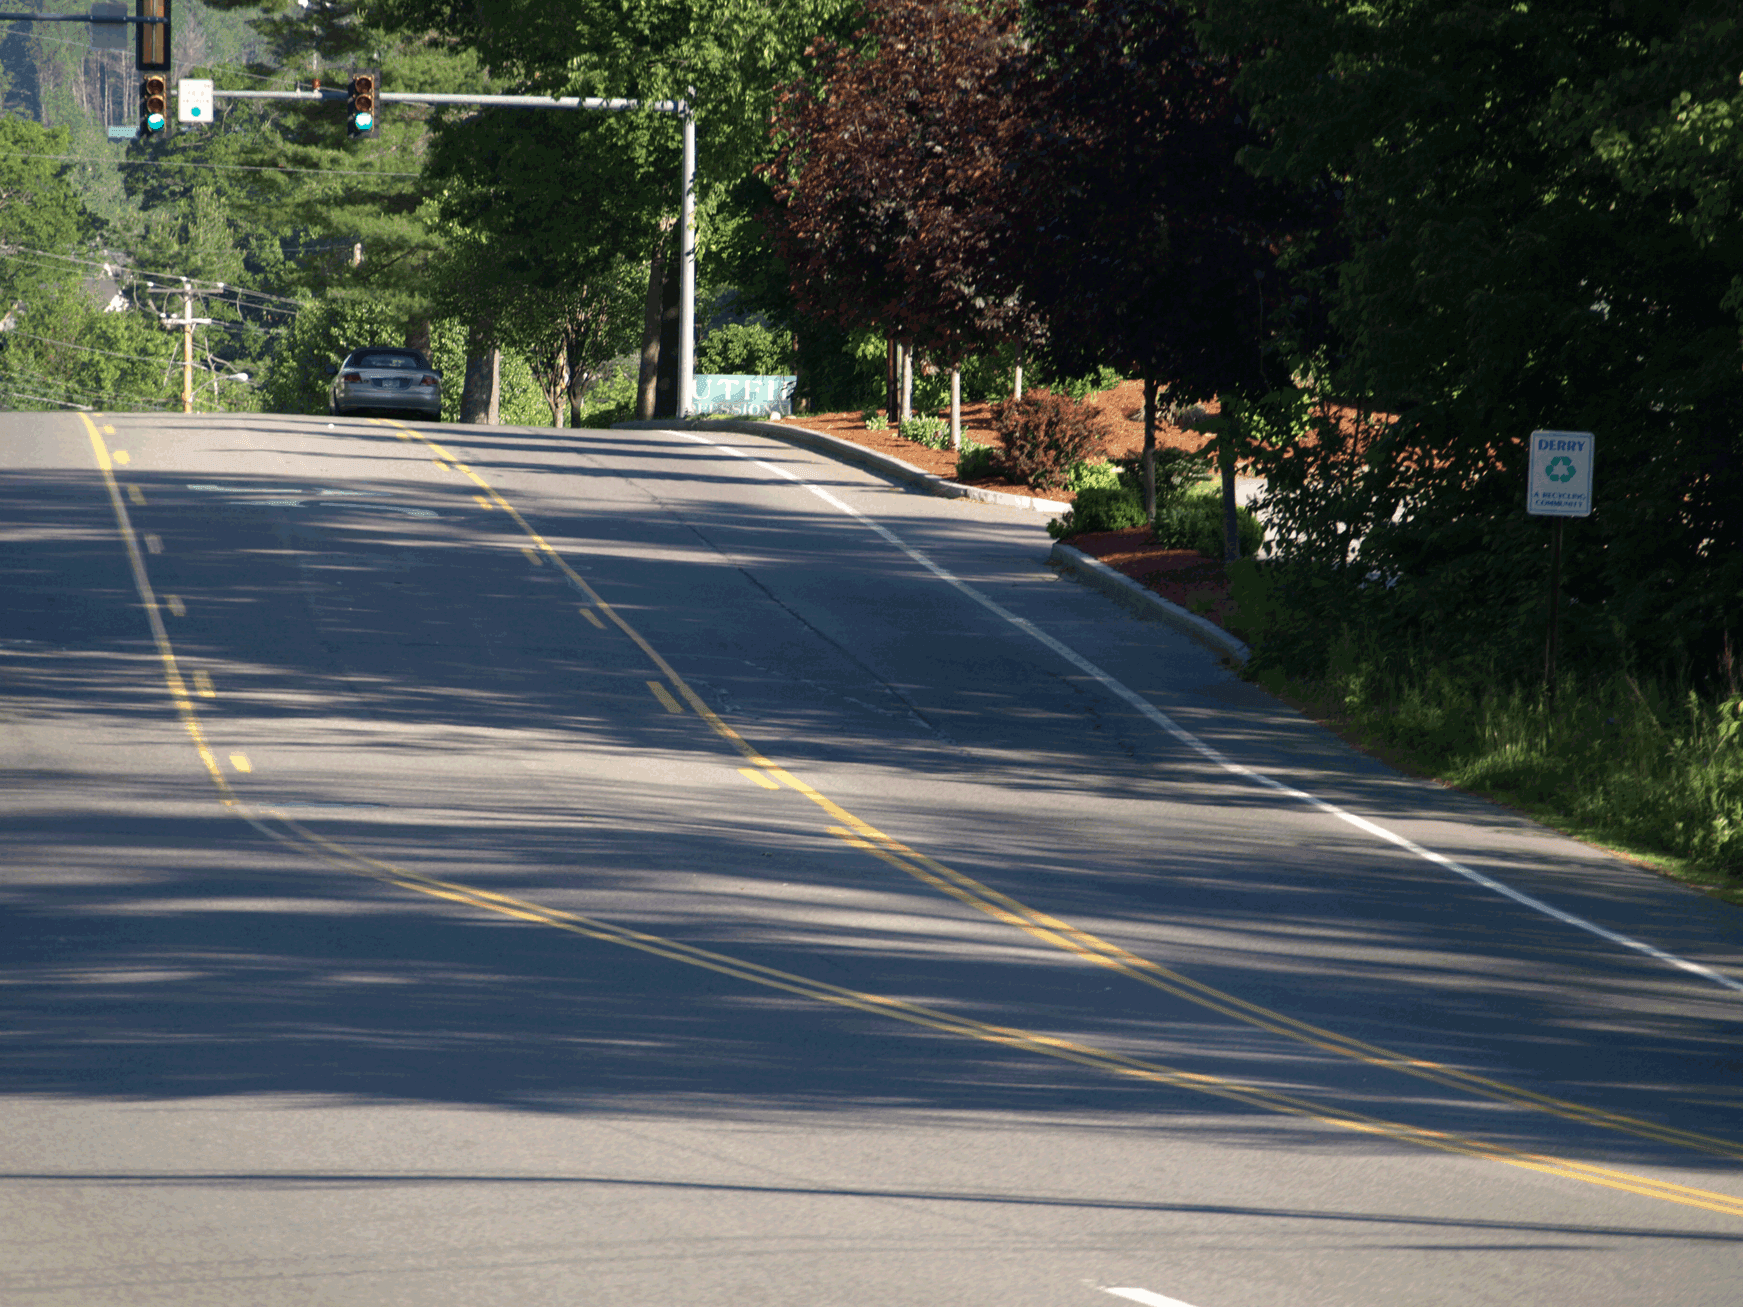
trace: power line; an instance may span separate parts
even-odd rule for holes
[[[110,357],[161,364],[174,361],[173,355],[162,358],[119,353],[45,337],[13,328],[4,333],[7,337],[16,336],[83,352],[98,354]]]
[[[92,406],[36,395],[25,392],[8,389],[0,392],[7,398],[19,398],[54,404],[60,407],[90,412],[97,410]]]
[[[423,174],[419,172],[382,171],[365,169],[303,168],[280,165],[237,165],[161,159],[135,159],[63,155],[17,152],[0,156],[7,158],[30,158],[77,163],[137,166],[185,167],[218,170],[329,175],[334,176],[366,176],[382,178],[420,178]]]
[[[61,389],[68,394],[79,394],[91,399],[102,400],[111,396],[139,403],[163,405],[167,400],[153,401],[142,395],[120,395],[114,392],[106,392],[82,386],[77,386],[53,377],[26,369],[19,369],[12,372],[0,371],[0,379],[10,376],[24,377],[37,382],[46,382]]]
[[[232,292],[301,306],[304,302],[295,298],[257,290],[232,283],[189,278],[180,273],[139,269],[120,263],[117,259],[95,260],[18,246],[0,248],[6,255],[25,254],[101,268],[111,276],[118,270],[129,273],[136,277],[156,277],[178,282],[185,282],[192,287],[211,287],[213,293]]]

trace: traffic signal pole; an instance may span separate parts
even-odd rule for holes
[[[696,243],[695,220],[696,176],[696,138],[693,106],[686,100],[642,101],[619,98],[388,92],[376,92],[376,102],[554,110],[620,112],[642,110],[676,115],[681,119],[683,136],[680,248],[680,300],[679,417],[689,416],[693,404]],[[317,89],[282,91],[213,90],[214,99],[318,101],[352,102],[352,91],[325,87]]]

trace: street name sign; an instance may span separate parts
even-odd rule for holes
[[[1591,513],[1592,471],[1595,454],[1595,436],[1589,432],[1540,430],[1531,432],[1527,511],[1530,515],[1560,517],[1585,517]]]
[[[214,120],[214,82],[208,79],[179,79],[177,93],[178,121],[184,123],[207,124]]]

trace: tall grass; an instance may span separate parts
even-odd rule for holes
[[[1551,697],[1539,686],[1501,684],[1476,669],[1449,667],[1415,654],[1375,660],[1348,631],[1331,648],[1324,678],[1303,682],[1262,675],[1263,679],[1395,752],[1399,760],[1457,786],[1485,793],[1595,838],[1640,852],[1681,860],[1702,879],[1743,891],[1743,700],[1735,681],[1717,697],[1621,672],[1597,679],[1564,676]]]

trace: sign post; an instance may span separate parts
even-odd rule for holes
[[[1551,556],[1548,627],[1545,658],[1545,697],[1554,698],[1559,610],[1559,592],[1564,518],[1589,516],[1591,511],[1592,477],[1596,443],[1594,433],[1540,430],[1530,434],[1527,514],[1554,518]]]

